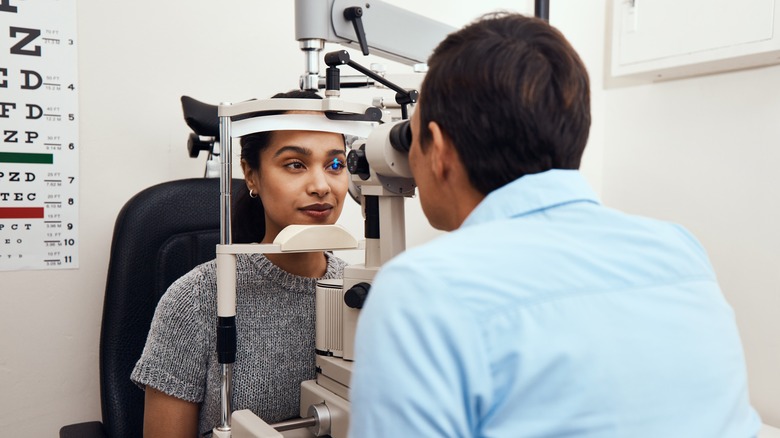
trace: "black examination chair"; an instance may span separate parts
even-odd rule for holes
[[[197,265],[215,257],[215,247],[219,242],[220,216],[219,179],[198,178],[165,182],[143,190],[128,201],[119,213],[115,225],[111,248],[104,302],[100,341],[100,382],[102,422],[97,421],[67,425],[60,429],[60,438],[137,438],[142,436],[144,393],[130,381],[129,376],[142,351],[158,300],[171,283]],[[243,185],[243,181],[233,179],[233,193]]]

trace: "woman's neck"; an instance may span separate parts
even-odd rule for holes
[[[312,253],[265,254],[269,261],[278,267],[291,274],[304,277],[315,278],[323,277],[327,271],[327,258],[323,252],[315,252]]]

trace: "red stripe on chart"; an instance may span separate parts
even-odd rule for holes
[[[0,219],[44,219],[44,207],[0,207]]]

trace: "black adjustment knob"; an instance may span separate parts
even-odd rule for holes
[[[365,282],[361,282],[354,285],[345,293],[344,297],[344,301],[347,306],[351,308],[358,309],[362,309],[368,294],[370,288],[370,284]]]
[[[367,180],[370,175],[370,169],[368,161],[366,157],[365,151],[362,147],[361,149],[354,149],[350,151],[347,157],[347,168],[350,173],[354,175],[358,175],[362,180]]]
[[[410,90],[402,94],[401,92],[396,93],[395,98],[396,102],[401,105],[409,104],[413,104],[417,102],[419,98],[419,92],[416,90]]]
[[[190,157],[194,158],[198,157],[200,151],[212,152],[213,143],[216,141],[213,138],[209,137],[204,141],[198,134],[194,133],[190,133],[188,138],[187,147]]]
[[[339,51],[330,52],[324,55],[324,63],[330,67],[336,67],[342,65],[349,64],[351,60],[349,53],[345,50],[337,50]]]

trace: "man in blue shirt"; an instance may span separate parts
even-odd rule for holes
[[[749,402],[743,353],[732,310],[723,297],[707,255],[695,238],[680,226],[625,214],[602,206],[578,170],[590,127],[589,81],[585,67],[563,35],[542,20],[510,14],[490,15],[447,37],[434,51],[411,124],[413,139],[409,157],[424,212],[434,227],[452,232],[406,252],[386,264],[377,275],[359,319],[351,394],[350,436],[354,438],[399,437],[749,437],[757,434],[761,423]]]

